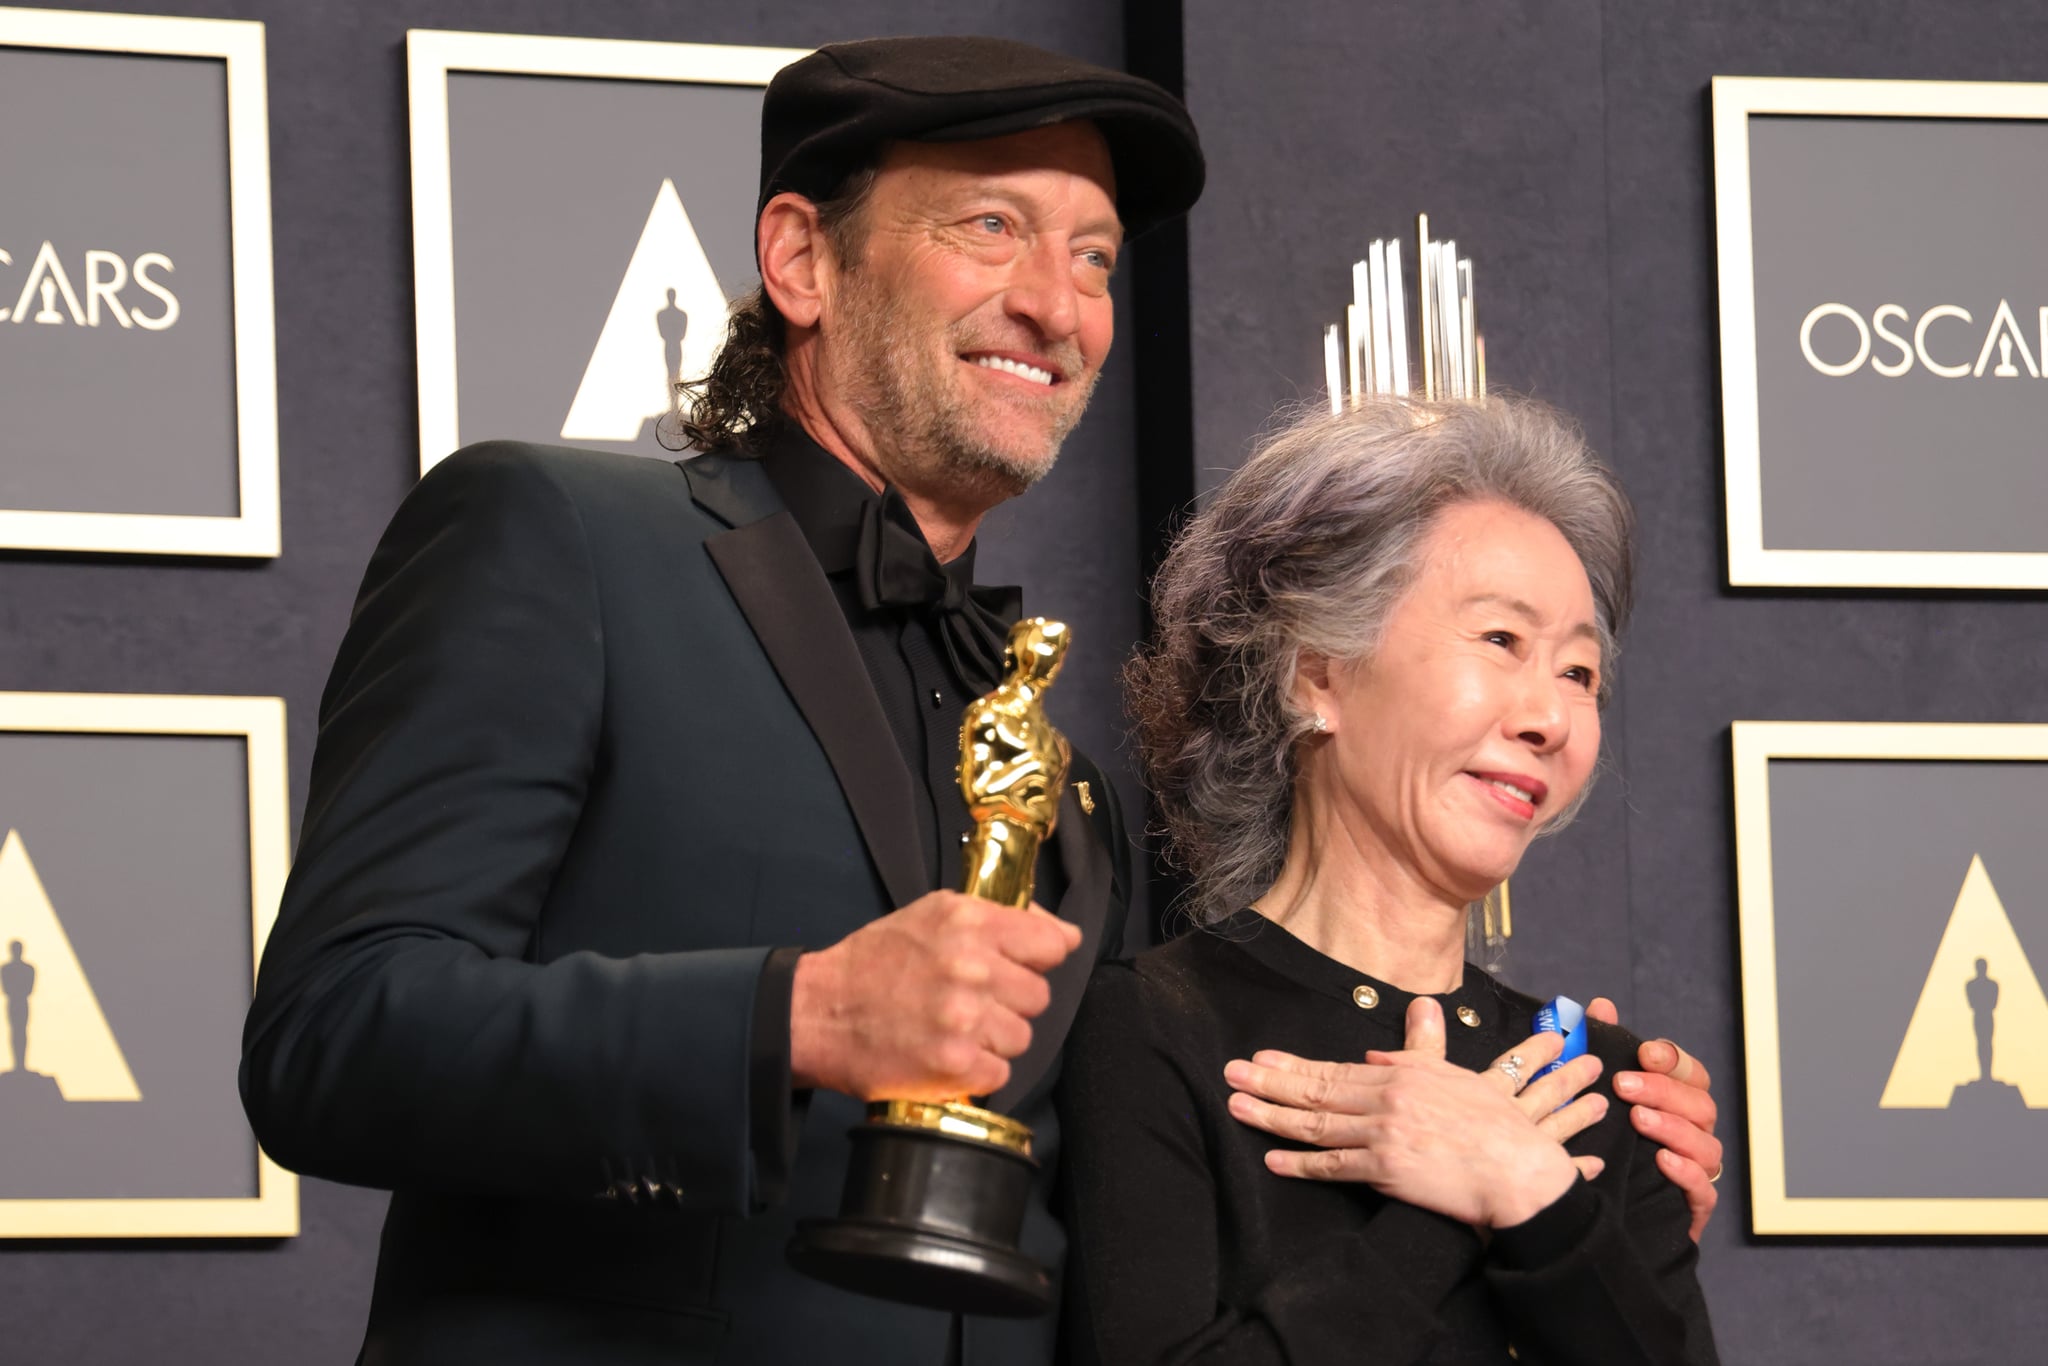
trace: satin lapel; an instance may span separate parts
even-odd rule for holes
[[[706,549],[770,661],[828,758],[882,881],[895,905],[904,906],[929,890],[914,818],[912,782],[841,610],[794,518],[785,510],[779,510],[705,540]],[[761,509],[758,493],[721,478],[706,484],[686,465],[696,499],[722,517]],[[731,473],[759,475],[752,469]]]
[[[707,454],[674,462],[688,484],[694,501],[733,528],[748,525],[783,509],[783,503],[757,460],[729,454]]]
[[[1058,1055],[1093,970],[1113,903],[1121,910],[1121,901],[1113,896],[1113,868],[1107,844],[1108,822],[1098,832],[1091,816],[1082,810],[1076,790],[1070,785],[1062,796],[1059,821],[1053,838],[1068,881],[1059,909],[1062,917],[1081,926],[1084,942],[1047,976],[1052,995],[1048,1007],[1032,1024],[1032,1043],[1025,1053],[1013,1061],[1011,1080],[987,1101],[990,1108],[1008,1114],[1045,1079]]]

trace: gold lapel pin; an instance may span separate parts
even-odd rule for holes
[[[1079,802],[1085,814],[1092,816],[1095,810],[1095,804],[1088,781],[1078,781],[1074,785]]]

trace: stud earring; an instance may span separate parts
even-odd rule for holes
[[[1313,723],[1313,729],[1318,733],[1326,733],[1329,729],[1327,720],[1321,713],[1315,715]]]

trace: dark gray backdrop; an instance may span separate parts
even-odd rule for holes
[[[1202,483],[1236,462],[1267,411],[1320,379],[1319,329],[1336,318],[1353,253],[1425,208],[1476,257],[1493,376],[1570,408],[1619,464],[1644,516],[1643,598],[1608,721],[1613,769],[1576,829],[1540,848],[1519,882],[1512,976],[1555,989],[1611,992],[1638,1030],[1676,1034],[1714,1067],[1732,1147],[1723,1211],[1708,1238],[1705,1276],[1730,1366],[1955,1366],[2035,1360],[2047,1328],[2038,1245],[1751,1241],[1745,1230],[1726,727],[1733,717],[2047,721],[2048,612],[2036,598],[1728,593],[1723,580],[1706,81],[1715,73],[2048,80],[2048,19],[2027,0],[1754,0],[1686,5],[1308,0],[1250,23],[1243,5],[1196,0],[1184,14],[1188,93],[1212,156],[1212,185],[1190,239],[1195,409]],[[402,29],[412,26],[796,45],[880,32],[973,30],[1011,34],[1114,63],[1124,42],[1181,25],[1180,5],[856,0],[715,4],[705,0],[389,0],[327,8],[254,1],[148,7],[269,22],[286,556],[265,566],[15,557],[0,568],[0,687],[279,693],[291,700],[295,802],[301,794],[318,690],[365,556],[416,467]],[[346,1362],[359,1335],[382,1198],[308,1181],[303,1238],[267,1247],[0,1248],[0,1336],[10,1362]],[[1140,483],[1187,455],[1136,441],[1131,342],[1172,351],[1171,308],[1134,321],[1125,307],[1112,371],[1053,482],[991,523],[987,559],[1089,631],[1055,705],[1071,732],[1099,753],[1112,742],[1109,671],[1139,627]]]
[[[1677,1036],[1711,1067],[1731,1148],[1721,1211],[1706,1240],[1702,1274],[1730,1366],[1956,1366],[2041,1360],[2048,1327],[2040,1241],[1754,1240],[1747,1233],[1727,724],[1734,719],[2037,721],[2048,719],[2048,606],[2036,595],[1731,592],[1724,584],[1714,246],[1706,87],[1714,74],[2048,81],[2048,11],[2026,0],[1707,0],[1680,6],[1625,0],[1555,0],[1542,6],[1453,0],[1423,6],[1308,0],[1249,25],[1240,4],[1192,0],[1186,6],[1187,95],[1211,156],[1211,190],[1190,224],[1197,456],[1206,484],[1237,462],[1271,406],[1321,385],[1320,329],[1339,318],[1351,261],[1371,236],[1412,233],[1417,209],[1473,256],[1492,382],[1538,394],[1574,413],[1618,467],[1642,514],[1641,594],[1606,721],[1613,770],[1577,825],[1534,853],[1517,882],[1510,976],[1537,990],[1609,991],[1636,1030]]]

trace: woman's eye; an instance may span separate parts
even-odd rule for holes
[[[1511,632],[1503,630],[1496,630],[1485,633],[1482,639],[1488,643],[1512,649],[1517,642],[1517,637]]]
[[[1595,676],[1592,670],[1581,666],[1574,666],[1566,671],[1565,676],[1589,691],[1595,687]]]

